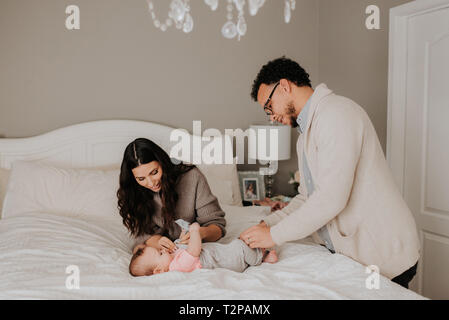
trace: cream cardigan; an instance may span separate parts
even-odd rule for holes
[[[357,104],[351,100],[334,94],[325,84],[320,84],[312,96],[306,129],[296,142],[301,180],[299,193],[285,209],[276,211],[263,220],[271,227],[271,236],[277,245],[311,236],[318,243],[322,243],[316,231],[326,225],[336,252],[343,254],[365,265],[377,265],[381,274],[391,279],[410,268],[418,261],[420,245],[415,220],[396,186],[385,158],[374,127],[365,111]],[[315,192],[307,198],[302,164],[303,148],[315,185]]]

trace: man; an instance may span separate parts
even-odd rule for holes
[[[330,252],[343,254],[365,265],[377,265],[381,274],[407,288],[416,272],[420,246],[415,221],[393,180],[375,130],[366,112],[352,100],[336,95],[324,83],[312,89],[309,76],[301,66],[292,60],[282,57],[263,66],[253,84],[252,98],[260,104],[272,120],[297,128],[300,133],[297,143],[297,148],[300,176],[299,194],[286,207],[271,214],[258,225],[245,230],[239,237],[252,248],[267,248],[312,236],[314,241],[327,247]]]

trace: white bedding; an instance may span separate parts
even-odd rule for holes
[[[0,220],[0,299],[208,299],[422,299],[422,297],[393,283],[384,277],[380,277],[380,289],[367,290],[365,283],[367,276],[364,266],[340,254],[331,254],[324,248],[306,241],[285,244],[278,249],[279,262],[249,268],[243,273],[236,273],[225,269],[197,270],[191,273],[170,272],[152,276],[135,278],[129,275],[128,267],[133,239],[129,238],[124,227],[115,220],[107,221],[90,220],[45,213],[29,213]],[[258,222],[265,212],[261,207],[249,207],[223,206],[228,224],[226,237],[221,241],[226,242],[236,237],[246,227]],[[66,267],[70,265],[78,265],[80,272],[80,289],[66,289]]]

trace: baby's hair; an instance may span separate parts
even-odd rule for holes
[[[130,262],[129,267],[129,272],[132,276],[136,276],[133,273],[133,268],[135,260],[141,255],[142,255],[144,251],[143,248],[139,248],[133,255]]]
[[[129,271],[131,275],[135,277],[140,275],[136,275],[135,273],[136,269],[137,258],[143,254],[145,248],[139,248],[132,257],[129,266]],[[148,266],[145,271],[145,275],[152,275],[154,270],[153,266]]]

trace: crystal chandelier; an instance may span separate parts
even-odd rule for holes
[[[245,18],[245,7],[247,3],[250,16],[255,16],[259,10],[264,4],[266,0],[222,0],[227,2],[227,20],[221,30],[222,35],[227,39],[240,38],[246,34],[247,30],[247,26]],[[186,33],[190,33],[193,29],[194,25],[190,7],[189,0],[171,0],[168,15],[164,22],[158,19],[154,10],[155,8],[153,0],[147,0],[149,11],[153,20],[154,26],[162,31],[166,31],[169,27],[174,26],[178,29]],[[296,0],[284,0],[285,5],[284,10],[284,19],[285,23],[289,23],[291,19],[291,12],[295,10],[296,4]],[[212,11],[218,10],[219,0],[204,0],[205,4],[209,6]],[[234,9],[236,12],[236,20],[234,20]]]

